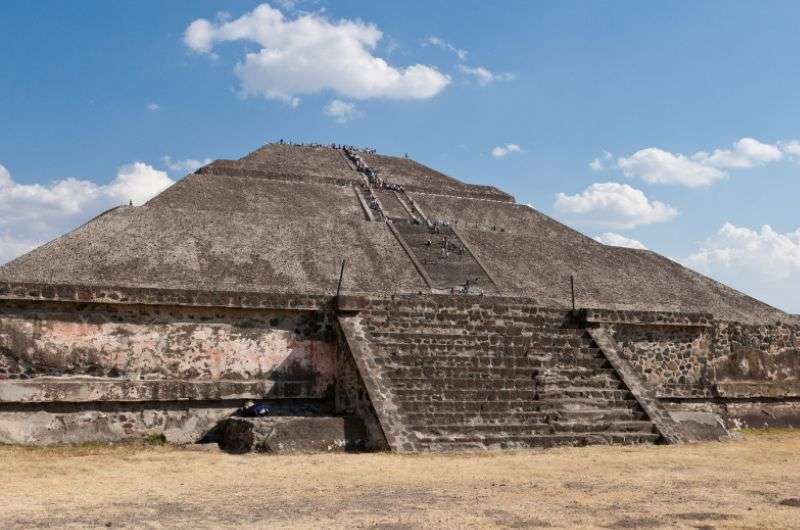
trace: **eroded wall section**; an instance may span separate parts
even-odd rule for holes
[[[229,414],[246,399],[327,399],[333,396],[336,344],[329,316],[323,312],[305,312],[145,305],[5,302],[0,307],[0,442],[38,443],[139,437],[157,431],[183,442],[202,436],[222,416]],[[79,432],[87,428],[95,432]]]

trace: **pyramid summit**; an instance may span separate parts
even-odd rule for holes
[[[769,408],[773,425],[800,422],[800,320],[650,251],[606,246],[548,217],[494,187],[466,183],[409,159],[341,145],[270,143],[237,160],[217,160],[192,173],[141,206],[119,206],[0,268],[0,441],[27,443],[124,439],[159,432],[180,443],[214,435],[230,447],[264,450],[290,446],[305,449],[330,445],[412,451],[522,447],[601,442],[673,442],[724,435],[729,427],[768,421],[759,411]],[[250,418],[237,412],[246,400],[266,403],[264,417]],[[241,445],[244,433],[262,433],[262,441]]]

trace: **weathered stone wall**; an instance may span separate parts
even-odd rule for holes
[[[15,301],[6,299],[0,306],[0,441],[31,443],[55,441],[109,440],[139,436],[152,431],[170,433],[176,442],[196,439],[247,399],[281,399],[288,398],[333,399],[337,347],[330,314],[322,311],[299,311],[150,305]]]
[[[721,414],[734,426],[783,426],[800,424],[800,326],[785,322],[756,325],[714,320],[710,315],[648,312],[587,310],[583,313],[588,325],[610,329],[621,353],[645,384],[676,411],[704,410]]]
[[[687,327],[665,327],[642,325],[629,326],[617,325],[614,336],[628,362],[635,368],[649,385],[658,388],[659,393],[679,396],[705,395],[709,379],[708,359],[711,354],[709,347],[709,338],[705,328]]]
[[[78,304],[41,304],[37,306],[7,303],[0,307],[0,378],[28,378],[40,376],[68,376],[77,375],[131,379],[240,380],[263,379],[294,380],[315,380],[315,392],[323,395],[333,382],[335,344],[332,340],[331,324],[323,313],[300,313],[204,308]]]
[[[715,356],[713,368],[718,381],[762,381],[766,382],[791,381],[800,381],[800,327],[777,322],[773,324],[757,325],[748,325],[732,322],[720,322],[715,324],[712,339]]]

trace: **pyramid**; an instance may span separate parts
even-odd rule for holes
[[[606,246],[525,205],[494,187],[465,183],[412,160],[344,146],[280,144],[268,144],[238,160],[218,160],[192,173],[141,206],[119,206],[0,268],[0,441],[43,443],[74,439],[78,412],[88,409],[101,427],[82,435],[88,439],[124,439],[126,416],[131,437],[170,425],[175,439],[195,438],[249,399],[269,399],[282,418],[311,400],[316,403],[308,418],[345,414],[365,423],[367,446],[406,451],[532,447],[564,444],[678,441],[715,433],[718,426],[763,419],[754,412],[765,399],[778,404],[777,423],[798,420],[800,320],[651,251]],[[54,433],[28,425],[22,412],[3,412],[2,403],[20,403],[58,419],[63,426]],[[735,403],[722,412],[718,402],[726,394]],[[164,424],[147,423],[152,414],[162,414]],[[66,413],[61,402],[82,403]],[[204,402],[203,422],[193,404]],[[154,346],[158,332],[170,343]],[[180,360],[190,350],[193,361]]]

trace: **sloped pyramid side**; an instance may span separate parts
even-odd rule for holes
[[[270,144],[237,161],[213,164],[186,177],[141,207],[120,207],[0,268],[0,282],[332,294],[336,287],[341,260],[346,258],[345,291],[369,293],[415,293],[429,289],[386,223],[367,221],[357,191],[363,180],[338,149],[302,147]],[[541,305],[566,308],[570,305],[569,276],[575,276],[578,307],[713,313],[719,319],[757,322],[797,319],[652,252],[604,246],[493,188],[466,184],[408,159],[369,154],[369,160],[385,177],[403,182],[406,195],[429,219],[448,220],[495,281],[499,295],[532,297]]]

